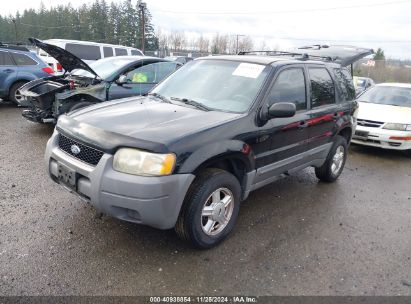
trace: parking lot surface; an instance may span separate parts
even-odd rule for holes
[[[51,181],[46,174],[43,157],[45,145],[53,130],[52,126],[28,123],[21,116],[21,109],[5,104],[0,105],[0,295],[234,295],[238,294],[259,295],[411,295],[411,157],[398,152],[378,150],[356,146],[352,147],[344,172],[336,184],[319,183],[312,169],[308,169],[253,192],[241,207],[238,221],[232,236],[216,248],[205,251],[194,250],[178,239],[172,230],[162,231],[117,220],[100,214],[93,208]]]

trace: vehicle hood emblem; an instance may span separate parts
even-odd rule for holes
[[[70,149],[71,151],[74,155],[78,155],[81,151],[80,147],[78,147],[78,146],[74,144],[75,145],[72,145]]]

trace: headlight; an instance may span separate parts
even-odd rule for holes
[[[395,123],[386,123],[383,129],[393,130],[406,131],[411,131],[411,125]]]
[[[168,175],[172,173],[175,164],[176,158],[174,154],[161,154],[151,153],[130,148],[121,148],[115,153],[113,161],[113,168],[117,171],[130,174],[148,176],[155,176]]]

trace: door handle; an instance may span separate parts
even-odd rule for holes
[[[4,72],[9,73],[11,73],[15,71],[12,69],[5,69]]]
[[[308,127],[308,125],[306,121],[301,121],[298,127],[299,129],[303,129]]]

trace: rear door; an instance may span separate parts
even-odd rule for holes
[[[110,86],[108,94],[110,100],[127,97],[147,94],[154,86],[176,70],[178,64],[174,62],[157,62],[141,66],[141,65],[125,73],[127,79],[127,83],[121,85],[116,83],[114,83]]]
[[[332,136],[336,129],[336,122],[341,114],[341,105],[339,102],[336,87],[336,81],[325,65],[307,64],[307,74],[309,75],[310,101],[310,108],[309,119],[307,123],[308,127],[308,134],[309,138],[308,147],[310,149],[318,148],[325,145],[331,141]]]
[[[306,73],[303,64],[287,66],[278,71],[274,81],[267,93],[265,102],[270,106],[275,103],[282,102],[290,102],[296,105],[297,112],[293,117],[287,118],[275,118],[270,120],[265,127],[265,132],[270,138],[270,149],[258,155],[260,162],[263,157],[265,166],[258,170],[256,181],[258,183],[283,173],[289,169],[295,167],[298,162],[305,162],[301,155],[307,148],[308,133],[307,132],[306,123],[309,118],[307,96],[308,98],[308,91]]]
[[[11,57],[9,52],[4,50],[0,50],[0,96],[5,97],[8,95],[10,87],[15,81],[17,77],[17,67],[14,63]]]

